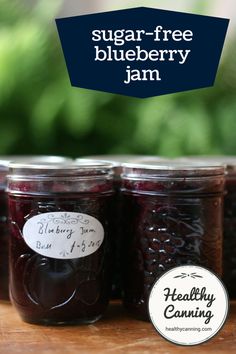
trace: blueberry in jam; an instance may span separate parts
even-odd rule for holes
[[[181,165],[176,162],[167,161],[154,164],[148,163],[144,165],[124,164],[122,193],[124,200],[124,241],[123,245],[124,255],[124,265],[123,269],[124,283],[124,306],[139,319],[148,319],[147,304],[151,288],[156,279],[166,270],[177,265],[194,264],[205,266],[222,275],[222,211],[224,184],[224,167],[216,165],[212,166],[186,163]]]
[[[49,324],[60,324],[91,323],[99,319],[103,314],[108,304],[110,288],[110,261],[109,257],[110,245],[110,221],[113,204],[113,192],[111,170],[110,165],[100,164],[92,164],[46,165],[48,166],[12,163],[8,180],[9,201],[10,237],[10,294],[11,300],[23,320],[30,323]],[[86,256],[71,257],[62,252],[64,259],[55,257],[46,249],[55,246],[60,235],[61,225],[65,222],[67,228],[71,227],[66,219],[62,221],[59,217],[49,221],[51,226],[44,232],[51,237],[50,233],[55,232],[55,244],[43,244],[43,237],[36,242],[37,248],[29,246],[26,235],[23,231],[27,222],[34,220],[39,214],[43,220],[59,214],[67,216],[71,213],[78,216],[78,221],[81,215],[95,218],[104,230],[104,238],[99,248],[95,251]],[[79,248],[77,229],[73,227],[73,231],[62,239],[68,240],[74,232],[74,242]],[[96,233],[96,229],[91,228],[86,230]],[[83,228],[85,234],[85,228],[79,223],[79,229]],[[36,237],[32,229],[32,240]],[[86,234],[82,242],[86,242]],[[92,240],[88,246],[92,245]]]

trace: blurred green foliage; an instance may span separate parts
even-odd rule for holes
[[[122,153],[153,154],[172,156],[187,154],[236,154],[236,69],[235,60],[236,54],[235,37],[228,44],[214,88],[205,89],[142,100],[71,87],[54,22],[59,2],[42,0],[30,8],[19,0],[1,0],[0,9],[0,154],[58,154],[76,156],[89,154]]]

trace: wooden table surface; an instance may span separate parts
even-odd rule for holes
[[[30,325],[22,322],[15,310],[10,304],[0,304],[0,353],[4,354],[21,353],[28,354],[32,353],[37,354],[51,353],[60,354],[88,354],[92,353],[131,354],[152,354],[156,353],[165,354],[201,354],[236,353],[236,301],[231,304],[229,317],[225,325],[218,335],[206,343],[192,347],[183,347],[172,344],[163,339],[154,329],[150,323],[134,320],[127,315],[118,301],[111,304],[104,318],[95,324],[90,325],[59,327]]]

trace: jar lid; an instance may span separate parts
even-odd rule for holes
[[[236,172],[236,156],[231,155],[201,155],[197,156],[191,156],[179,158],[176,160],[183,161],[202,161],[210,163],[213,163],[211,162],[222,164],[226,166],[227,172],[234,171]]]
[[[181,177],[183,178],[188,176],[191,177],[210,176],[223,175],[225,170],[225,165],[217,162],[195,161],[183,161],[163,159],[159,161],[151,160],[147,161],[144,163],[123,163],[122,166],[123,170],[122,177],[141,178],[144,176],[147,178],[154,178],[162,176],[171,177]]]
[[[72,161],[72,159],[68,157],[57,156],[45,155],[0,155],[0,169],[4,169],[4,167],[7,171],[11,162],[30,163],[63,163],[67,162]]]
[[[92,160],[88,161],[66,162],[62,163],[42,162],[33,161],[35,162],[28,163],[23,160],[21,163],[20,161],[14,162],[10,162],[9,167],[9,176],[19,177],[21,176],[25,178],[34,176],[43,177],[50,177],[54,176],[58,177],[77,176],[91,176],[108,174],[112,174],[112,164],[107,163],[99,161]]]
[[[1,173],[3,171],[8,171],[9,167],[9,165],[10,161],[8,160],[0,159],[0,169]]]

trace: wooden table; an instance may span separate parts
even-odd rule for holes
[[[32,325],[22,322],[14,309],[10,304],[0,304],[0,354],[22,353],[27,354],[52,354],[88,354],[92,353],[101,354],[111,353],[118,354],[122,353],[127,354],[156,354],[154,353],[163,354],[208,354],[213,353],[236,354],[236,301],[231,304],[230,315],[223,329],[212,339],[208,342],[194,347],[183,347],[172,344],[161,338],[150,323],[134,320],[127,315],[118,301],[111,304],[104,318],[95,324],[90,325],[63,327],[50,327]]]

